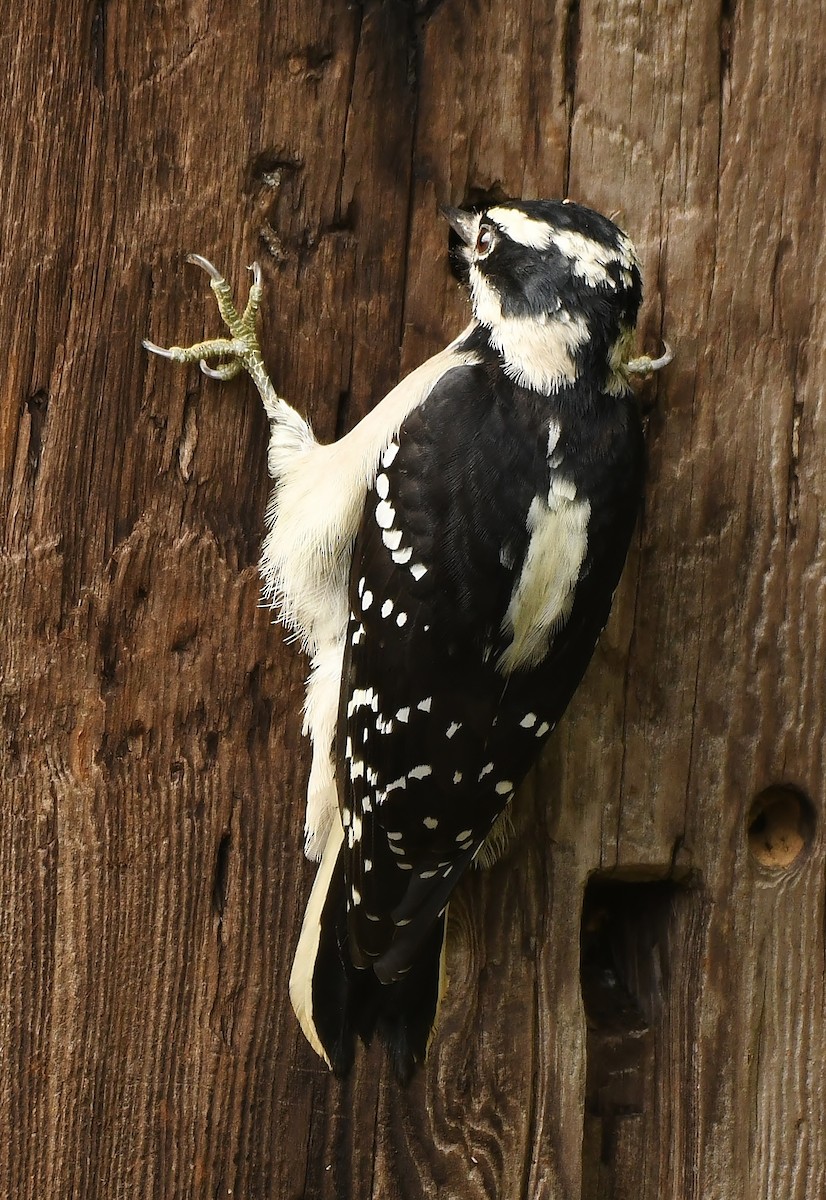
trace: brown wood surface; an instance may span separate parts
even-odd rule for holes
[[[826,996],[823,804],[826,631],[826,338],[823,129],[826,106],[826,12],[810,0],[565,0],[222,3],[39,2],[23,22],[7,14],[2,42],[0,162],[0,471],[4,517],[0,558],[0,1196],[11,1199],[418,1200],[818,1200],[826,1194]],[[267,495],[265,418],[248,381],[222,386],[147,357],[139,340],[188,341],[219,330],[205,278],[182,260],[188,249],[214,256],[240,288],[254,256],[265,270],[264,346],[275,381],[327,438],[355,423],[398,377],[460,329],[466,304],[448,273],[438,203],[515,194],[570,196],[621,217],[643,255],[647,290],[640,341],[654,351],[663,332],[677,349],[675,365],[650,390],[648,502],[611,621],[582,689],[524,797],[528,823],[505,861],[468,881],[452,911],[449,1000],[427,1070],[403,1093],[374,1046],[344,1086],[333,1081],[299,1034],[286,997],[289,966],[312,873],[300,853],[307,751],[300,735],[303,664],[258,604],[256,564]]]

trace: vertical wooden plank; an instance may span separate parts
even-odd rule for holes
[[[672,6],[666,37],[685,51],[679,89],[655,67],[662,44],[645,14],[634,24],[635,52],[617,56],[633,70],[633,84],[618,93],[631,104],[628,118],[608,107],[603,130],[588,135],[589,182],[599,193],[596,164],[611,163],[612,146],[629,165],[622,183],[645,195],[653,235],[668,246],[662,279],[666,333],[681,347],[651,420],[651,476],[635,582],[634,630],[625,693],[616,825],[606,821],[604,861],[657,871],[676,851],[701,897],[688,974],[671,994],[669,1019],[694,1032],[662,1077],[654,1077],[639,1154],[607,1164],[612,1188],[650,1196],[817,1194],[822,1154],[803,1139],[821,1097],[822,1071],[785,1073],[777,1050],[771,1084],[763,1070],[766,1011],[774,1041],[799,1066],[822,1055],[823,977],[808,977],[801,963],[821,962],[822,948],[811,926],[822,909],[823,860],[820,840],[789,872],[762,873],[746,851],[746,817],[756,792],[774,782],[794,783],[819,802],[822,794],[822,717],[800,721],[798,691],[807,694],[798,646],[817,659],[820,635],[811,624],[817,602],[787,604],[802,579],[823,578],[823,542],[810,524],[804,546],[796,546],[798,511],[812,521],[817,505],[799,502],[798,465],[801,421],[820,423],[818,397],[804,413],[810,321],[821,295],[808,284],[824,253],[820,228],[806,219],[818,166],[816,124],[803,117],[823,102],[822,52],[823,16],[818,11],[777,14],[765,7],[724,7],[721,16],[702,6]],[[600,79],[615,33],[603,38],[593,10],[583,9],[582,56],[595,55],[591,74],[580,71],[583,125],[609,101]],[[591,756],[590,679],[575,706],[576,736],[572,765]],[[784,922],[800,930],[803,960],[777,935]],[[652,141],[666,170],[646,171]],[[685,1132],[671,1141],[654,1135],[662,1128]],[[571,162],[577,164],[578,127],[575,118]]]

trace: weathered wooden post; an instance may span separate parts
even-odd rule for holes
[[[0,548],[0,1063],[0,1194],[18,1200],[115,1197],[380,1198],[811,1200],[826,1194],[823,781],[826,540],[821,513],[826,477],[824,242],[820,151],[826,17],[816,4],[596,3],[386,3],[169,8],[101,2],[41,5],[8,37],[0,146],[3,375],[0,438],[4,518]],[[237,282],[253,256],[263,261],[267,297],[262,334],[273,376],[324,437],[351,425],[406,371],[460,327],[465,304],[448,272],[437,204],[489,195],[569,195],[622,218],[645,260],[647,297],[641,334],[650,347],[664,331],[678,358],[651,396],[648,499],[614,614],[584,685],[523,801],[528,823],[508,859],[470,880],[454,910],[448,1005],[427,1071],[401,1093],[378,1055],[364,1054],[346,1086],[333,1082],[300,1037],[287,1002],[288,967],[311,874],[299,856],[306,754],[300,735],[300,665],[259,607],[256,565],[266,497],[265,420],[246,383],[227,388],[158,368],[139,347],[145,333],[170,341],[213,331],[210,295],[181,265],[187,249],[211,254]]]

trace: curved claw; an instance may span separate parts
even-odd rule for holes
[[[171,350],[160,346],[148,339],[143,339],[142,344],[145,349],[152,353],[165,358],[174,360],[175,357]]]
[[[223,282],[224,277],[211,261],[199,254],[189,254],[185,257],[187,262],[200,267],[207,273],[214,282]]]
[[[244,368],[243,363],[239,361],[231,362],[215,368],[209,366],[205,359],[199,360],[199,366],[202,373],[209,378],[223,382],[227,382],[239,374]]]
[[[262,272],[261,267],[258,261],[254,261],[248,268],[253,274],[253,286],[257,287],[261,285],[262,277]]]
[[[670,364],[674,357],[673,351],[670,345],[663,338],[664,353],[658,358],[650,362],[650,371],[657,371]]]
[[[674,358],[673,352],[669,344],[663,339],[664,353],[656,359],[644,356],[628,361],[624,366],[628,374],[641,375],[648,375],[657,371],[668,365]]]

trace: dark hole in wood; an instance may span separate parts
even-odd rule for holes
[[[594,876],[588,883],[584,897],[581,928],[580,978],[587,1026],[585,1120],[583,1135],[583,1198],[611,1196],[619,1144],[631,1136],[630,1130],[641,1127],[643,1115],[655,1101],[656,1048],[660,1019],[669,988],[669,942],[675,930],[675,913],[688,889],[670,880],[630,881]]]
[[[785,871],[798,861],[812,843],[815,834],[816,820],[814,807],[807,797],[793,788],[774,785],[761,792],[752,803],[747,822],[747,837],[750,853],[760,866],[773,871]]]
[[[664,959],[666,927],[673,897],[681,888],[671,881],[614,881],[594,876],[588,883],[584,898],[581,932],[581,980],[584,1005],[589,1029],[622,1033],[639,1033],[648,1028],[661,1005],[666,967]]]
[[[217,847],[213,877],[212,900],[213,910],[219,917],[223,915],[226,899],[229,863],[229,856],[231,845],[231,835],[229,831],[225,831],[222,836]]]

